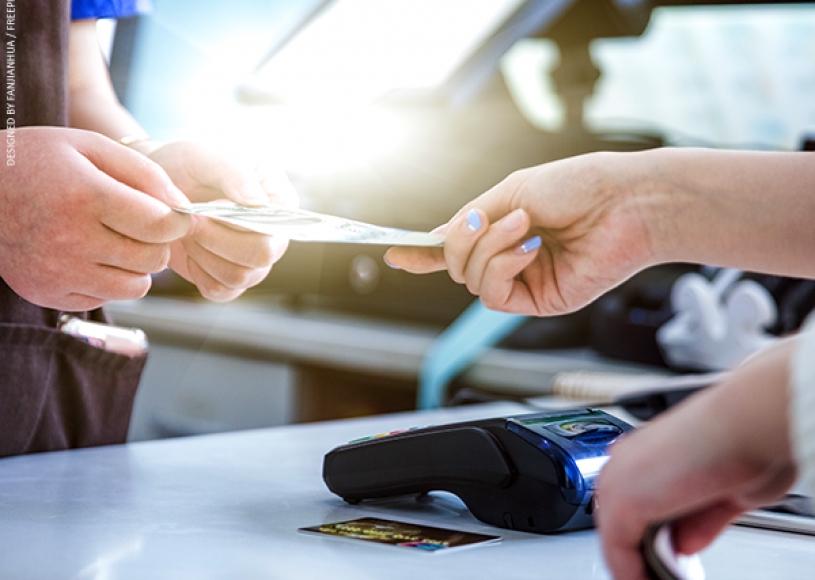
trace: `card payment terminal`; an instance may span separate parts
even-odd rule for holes
[[[537,413],[412,429],[359,439],[333,449],[324,457],[323,476],[329,489],[352,504],[368,499],[441,491],[451,492],[461,499],[476,518],[494,526],[536,533],[548,533],[592,527],[594,480],[608,458],[607,446],[633,426],[600,410],[584,409]]]

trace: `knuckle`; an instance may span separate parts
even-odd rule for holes
[[[168,179],[166,172],[161,167],[161,166],[144,155],[139,155],[133,158],[133,163],[137,165],[139,171],[151,179],[159,183],[166,183]]]
[[[481,295],[480,299],[483,305],[487,308],[491,310],[499,311],[503,311],[503,305],[495,296],[489,295]]]
[[[226,288],[233,289],[246,287],[252,279],[252,269],[246,268],[239,266],[235,266],[226,269],[222,274],[220,281]]]
[[[62,194],[61,198],[65,201],[60,205],[64,208],[83,208],[84,212],[92,214],[101,214],[106,213],[108,204],[113,203],[112,196],[105,190],[100,190],[92,186],[85,180],[67,180],[61,184]]]
[[[524,182],[532,175],[537,171],[537,168],[533,166],[534,167],[527,167],[515,170],[510,174],[508,178],[511,183],[519,183]]]
[[[278,258],[279,251],[276,245],[271,238],[265,236],[261,242],[256,244],[250,256],[246,261],[248,268],[264,268],[275,262]]]
[[[510,188],[514,188],[520,183],[525,180],[528,170],[527,168],[516,170],[509,174],[503,181],[503,185]]]
[[[528,183],[535,170],[534,166],[529,168],[526,168],[515,170],[504,179],[499,186],[502,191],[507,192],[512,192],[516,193],[522,191],[526,183]]]
[[[149,257],[145,261],[145,265],[144,270],[149,273],[154,273],[162,271],[168,266],[170,260],[171,254],[170,248],[168,244],[159,244],[154,247],[150,253]]]

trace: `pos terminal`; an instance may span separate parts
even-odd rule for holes
[[[451,492],[460,498],[476,518],[494,526],[536,533],[550,533],[591,527],[595,478],[608,458],[607,446],[632,428],[629,424],[600,410],[584,409],[537,413],[404,430],[356,440],[331,450],[324,458],[323,475],[326,484],[331,491],[352,504],[368,499],[441,491]]]

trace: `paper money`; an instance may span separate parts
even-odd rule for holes
[[[188,208],[183,209],[175,208],[178,212],[204,216],[223,222],[261,233],[303,242],[323,242],[412,246],[443,246],[443,235],[378,226],[366,223],[297,208],[291,208],[274,205],[255,207],[244,206],[231,202],[215,202],[213,203],[197,203]]]

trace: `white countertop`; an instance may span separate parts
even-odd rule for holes
[[[500,404],[285,427],[0,459],[0,577],[4,580],[143,580],[326,579],[341,580],[443,578],[447,580],[555,578],[608,579],[594,530],[545,536],[493,528],[474,519],[456,498],[444,495],[427,504],[405,499],[350,506],[329,492],[321,479],[322,456],[333,447],[357,437],[405,427],[527,412],[524,406]],[[815,567],[815,539],[809,536],[744,528],[731,528],[701,556],[710,580],[758,580],[810,578]],[[365,516],[375,516],[501,535],[500,543],[444,553],[425,553],[300,534],[297,528]]]

